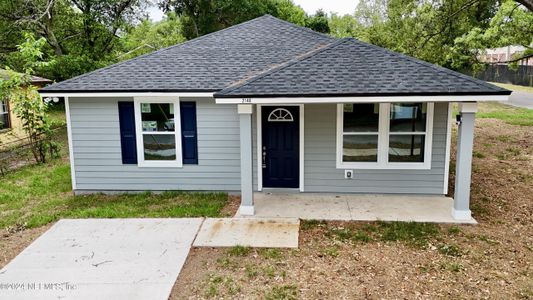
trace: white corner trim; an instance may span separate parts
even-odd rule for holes
[[[182,155],[181,134],[180,100],[179,97],[171,97],[173,98],[156,96],[139,96],[134,98],[135,125],[136,131],[137,166],[141,168],[146,167],[171,168],[179,168],[183,167]],[[143,136],[140,105],[142,103],[172,103],[174,108],[174,129],[176,153],[176,160],[170,161],[146,161],[144,158],[144,153]],[[173,132],[156,132],[156,134],[170,134]],[[146,134],[154,134],[153,132],[149,132]]]
[[[247,216],[252,216],[255,214],[255,210],[254,206],[247,206],[241,205],[238,210],[238,215]]]
[[[427,110],[426,127],[425,138],[425,151],[424,155],[425,161],[421,163],[402,163],[388,162],[389,133],[390,122],[389,118],[390,110],[390,103],[379,103],[379,110],[378,143],[378,162],[365,162],[351,163],[342,161],[343,153],[343,124],[343,110],[344,104],[337,104],[336,156],[336,169],[363,169],[408,170],[415,169],[426,170],[431,169],[432,159],[433,137],[434,113],[434,103],[427,103]],[[355,133],[358,134],[366,134],[364,133]]]
[[[69,152],[70,167],[71,179],[72,189],[74,192],[77,188],[77,186],[75,172],[74,152],[73,148],[72,127],[71,122],[70,107],[69,98],[65,96],[65,108],[67,127],[68,146]]]
[[[452,209],[452,215],[454,219],[459,220],[470,220],[472,219],[471,212],[470,210],[460,210]]]
[[[304,140],[305,136],[304,135],[305,133],[304,128],[305,124],[304,119],[305,115],[304,110],[304,104],[300,104],[302,105],[299,105],[300,120],[299,128],[300,126],[299,135],[299,182],[299,188],[300,192],[304,192],[304,175],[305,177],[304,166],[305,161],[304,158],[304,147],[305,149]]]
[[[93,93],[89,92],[81,93],[71,93],[49,92],[43,91],[38,93],[43,97],[75,97],[86,98],[97,97],[95,98],[104,97],[137,97],[141,96],[152,97],[199,97],[203,98],[206,97],[213,98],[213,93],[198,93],[188,92],[184,93],[174,92],[167,93],[163,92],[111,92]]]
[[[475,102],[468,102],[466,103],[460,103],[459,106],[459,111],[462,113],[476,113],[478,108],[477,103]]]
[[[305,147],[304,142],[305,124],[304,115],[305,117],[304,108],[304,104],[290,105],[283,105],[286,106],[299,106],[299,173],[299,191],[303,193],[305,189],[304,183],[305,185],[304,175],[305,177],[304,164],[305,160],[304,159]],[[256,125],[257,131],[256,135],[257,151],[257,183],[258,191],[263,191],[262,160],[262,106],[278,106],[276,105],[262,105],[258,104],[256,112],[257,115],[256,120]]]
[[[238,107],[238,114],[252,114],[253,112],[253,105],[249,104],[239,104]]]
[[[448,102],[447,127],[446,134],[445,167],[444,174],[443,193],[445,196],[448,192],[449,176],[450,163],[451,149],[451,140],[452,122],[452,118],[453,102]]]
[[[284,97],[262,98],[215,98],[216,104],[240,104],[244,103],[251,104],[275,104],[279,105],[286,104],[325,103],[386,103],[409,102],[455,102],[500,101],[508,101],[509,95],[466,95],[462,96],[444,95],[442,96],[372,96],[350,97]]]

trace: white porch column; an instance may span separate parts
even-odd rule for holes
[[[249,104],[238,104],[238,110],[240,125],[240,156],[241,164],[240,162],[241,170],[241,203],[238,214],[242,215],[254,215],[254,211],[252,174],[253,170],[252,163],[252,119],[253,105]]]
[[[475,114],[477,111],[477,103],[462,103],[459,105],[459,109],[461,120],[458,130],[457,143],[456,168],[454,206],[452,214],[455,219],[462,220],[467,220],[471,219],[471,212],[469,206],[470,198],[471,176],[473,148],[474,126]]]

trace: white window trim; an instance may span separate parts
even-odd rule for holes
[[[434,111],[434,103],[427,103],[426,131],[424,161],[423,163],[410,163],[388,162],[388,156],[390,125],[390,103],[380,103],[379,113],[378,140],[378,162],[343,162],[343,120],[344,104],[337,104],[337,116],[336,167],[339,169],[422,169],[431,169],[432,151],[433,123]],[[393,133],[398,135],[403,134],[410,135],[414,133]]]
[[[134,97],[135,125],[136,129],[136,141],[137,153],[138,167],[183,167],[182,155],[181,134],[180,98],[176,96],[172,97],[164,96],[166,97],[156,96],[142,96],[138,97]],[[143,133],[142,129],[141,112],[141,103],[172,103],[174,108],[174,118],[176,153],[176,160],[170,161],[153,161],[144,159]],[[149,132],[149,134],[171,134],[171,132]]]

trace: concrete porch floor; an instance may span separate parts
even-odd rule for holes
[[[474,219],[466,220],[457,220],[452,217],[453,199],[448,197],[440,196],[402,195],[326,194],[316,193],[307,193],[260,192],[254,193],[255,213],[254,218],[291,218],[325,220],[337,220],[374,221],[378,220],[387,221],[404,221],[446,223],[478,224]]]

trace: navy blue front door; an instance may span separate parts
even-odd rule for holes
[[[262,106],[262,165],[263,187],[282,188],[299,188],[299,107],[295,106],[278,107],[270,106]]]

